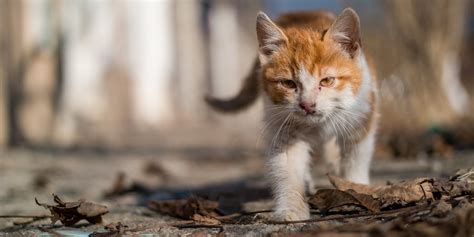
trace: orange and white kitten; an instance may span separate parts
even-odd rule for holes
[[[340,154],[339,171],[345,178],[354,182],[365,184],[369,183],[369,168],[374,146],[377,116],[376,109],[376,84],[375,77],[361,47],[360,24],[358,16],[353,9],[347,8],[337,17],[326,11],[290,13],[282,16],[274,23],[264,12],[257,15],[257,36],[259,44],[259,57],[237,97],[227,100],[207,98],[207,102],[216,109],[222,111],[233,111],[248,107],[258,96],[259,92],[263,92],[265,108],[265,120],[268,155],[269,176],[273,186],[277,217],[282,220],[300,220],[309,218],[309,210],[305,197],[305,188],[311,180],[309,167],[312,154],[318,152],[325,153],[324,148],[336,144]]]

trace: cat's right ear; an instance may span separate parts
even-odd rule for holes
[[[288,39],[280,28],[273,22],[271,20],[265,13],[259,12],[257,16],[257,22],[256,27],[259,46],[259,58],[262,65],[267,63],[272,55],[276,52],[283,46],[287,43]]]

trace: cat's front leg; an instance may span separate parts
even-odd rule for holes
[[[370,180],[370,176],[369,174],[371,161],[374,149],[375,135],[375,131],[373,130],[368,132],[368,133],[364,138],[349,149],[343,152],[342,156],[343,158],[341,166],[342,170],[343,177],[348,180],[356,183],[365,184],[369,184]]]
[[[271,156],[269,160],[270,179],[272,183],[276,208],[275,212],[277,219],[289,221],[309,219],[309,209],[305,199],[305,181],[308,172],[310,159],[310,146],[306,143],[302,141],[299,141],[290,145],[285,149]]]

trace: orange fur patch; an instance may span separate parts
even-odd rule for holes
[[[332,76],[337,78],[336,90],[342,90],[347,87],[351,88],[354,95],[358,92],[362,81],[360,68],[359,68],[355,59],[348,57],[347,53],[343,51],[340,45],[329,37],[323,36],[334,20],[334,16],[326,12],[316,12],[314,13],[294,13],[282,16],[277,23],[288,38],[287,44],[282,47],[272,56],[272,60],[263,69],[263,87],[274,103],[282,103],[291,92],[284,88],[280,87],[277,81],[284,79],[295,79],[299,70],[303,67],[313,76],[319,80],[327,76]],[[328,68],[333,68],[337,75],[324,75]]]

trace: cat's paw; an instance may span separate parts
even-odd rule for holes
[[[275,214],[275,219],[279,221],[295,221],[306,220],[310,218],[310,215],[309,208],[301,208],[303,209],[291,210],[287,210],[277,211]]]

